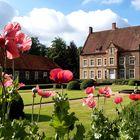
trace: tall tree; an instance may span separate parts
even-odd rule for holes
[[[65,42],[62,38],[58,37],[56,37],[52,42],[52,44],[50,48],[48,50],[48,54],[47,52],[48,56],[47,54],[48,57],[53,59],[54,61],[55,62],[61,67],[64,69],[66,68],[65,61],[67,59],[66,56],[66,47],[67,47]]]
[[[41,44],[37,37],[32,37],[32,44],[31,48],[28,53],[30,54],[42,56],[46,56],[47,54],[47,49],[45,45]]]

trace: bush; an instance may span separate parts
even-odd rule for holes
[[[129,86],[135,86],[137,84],[136,80],[129,80],[128,83]]]
[[[18,100],[12,100],[12,102],[10,110],[10,119],[13,119],[11,120],[15,119],[24,118],[24,111],[23,113],[24,105],[23,100],[20,95],[19,96]]]
[[[83,89],[87,88],[88,87],[95,86],[96,85],[96,81],[95,81],[92,79],[88,79],[84,80],[81,84],[80,88]]]
[[[67,89],[70,90],[80,90],[80,85],[78,81],[72,81],[67,84]]]

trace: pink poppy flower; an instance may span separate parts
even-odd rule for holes
[[[7,87],[12,86],[13,80],[11,79],[12,80],[8,80],[4,81],[4,86]]]
[[[92,87],[88,87],[84,90],[86,94],[94,93],[95,89],[95,87],[93,85]]]
[[[140,94],[129,94],[129,99],[136,101],[136,100],[140,100]]]
[[[46,91],[48,90],[44,91],[46,90],[43,91],[43,90],[38,87],[40,86],[36,87],[39,89],[37,89],[38,95],[39,95],[44,98],[46,98],[51,97],[56,95],[56,92],[54,91],[48,91],[50,90]]]
[[[63,70],[57,73],[59,74],[57,76],[60,82],[61,83],[65,83],[70,81],[70,79],[71,81],[73,77],[73,73],[71,71],[67,70]]]
[[[94,100],[89,100],[87,104],[88,107],[91,108],[95,108],[96,106],[96,101]]]
[[[112,91],[110,87],[102,87],[104,88],[99,88],[99,90],[98,90],[100,94],[103,94],[103,96],[108,98],[112,95]]]
[[[57,77],[58,73],[59,72],[63,69],[59,68],[57,68],[50,71],[50,79],[56,82],[57,84],[59,80],[58,79],[58,75]]]
[[[68,70],[63,70],[59,68],[57,68],[52,70],[51,69],[50,75],[50,79],[57,83],[64,83],[69,81],[72,80],[73,76],[72,72]]]
[[[18,88],[24,87],[26,85],[22,83],[19,83],[18,86]]]
[[[114,102],[117,104],[121,103],[123,100],[124,99],[120,96],[116,97],[115,96]]]

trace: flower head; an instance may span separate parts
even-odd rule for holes
[[[136,101],[136,100],[140,100],[140,94],[129,94],[129,99]]]
[[[88,87],[85,89],[85,93],[88,94],[94,93],[95,89],[95,87],[93,85],[92,87]]]
[[[57,68],[52,70],[51,69],[50,75],[50,79],[56,82],[57,83],[65,83],[70,81],[71,79],[72,81],[73,76],[72,72],[68,70],[63,70],[59,68]]]
[[[114,102],[117,104],[121,103],[123,100],[124,99],[120,96],[116,97],[115,96]]]
[[[103,88],[99,88],[99,90],[98,90],[100,94],[103,94],[103,96],[108,98],[112,95],[112,91],[110,87],[101,87]]]
[[[43,90],[39,88],[39,87],[38,85],[37,91],[38,95],[39,95],[44,98],[46,98],[51,97],[56,95],[56,92],[55,91],[45,90],[43,92]]]

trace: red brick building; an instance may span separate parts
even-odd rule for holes
[[[82,51],[80,57],[80,79],[98,79],[102,80],[109,79],[135,79],[140,80],[140,26],[127,27],[123,28],[117,28],[116,23],[112,23],[112,29],[98,32],[93,32],[93,31],[92,27],[89,27],[89,34],[86,40]]]
[[[22,82],[27,83],[45,83],[49,81],[49,74],[50,70],[54,69],[55,68],[60,67],[50,59],[49,58],[40,56],[32,55],[23,54],[22,56],[16,59],[14,59],[14,69],[15,69],[14,73],[19,76],[19,80]],[[12,60],[7,60],[7,72],[8,74],[12,74],[13,73],[13,69],[12,71],[13,64]],[[1,56],[0,63],[3,67],[4,58],[3,60]]]

